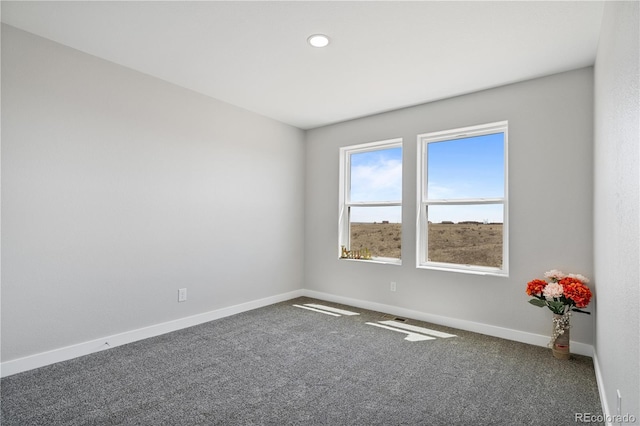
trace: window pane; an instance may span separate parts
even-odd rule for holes
[[[427,206],[428,230],[427,255],[427,261],[502,268],[503,252],[503,204],[495,205],[463,205]]]
[[[504,198],[504,132],[480,136],[437,142],[431,142],[427,144],[427,199],[497,198]]]
[[[402,149],[399,147],[351,154],[350,159],[351,166],[350,173],[351,178],[350,185],[350,201],[355,202],[386,201],[399,201],[402,197]]]
[[[350,212],[350,251],[369,249],[372,257],[382,257],[401,258],[401,207],[351,207]]]

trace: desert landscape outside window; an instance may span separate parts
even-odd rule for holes
[[[478,273],[508,275],[507,179],[507,121],[489,124],[418,135],[418,207],[417,266],[440,269],[450,269]]]
[[[384,261],[391,263],[400,263],[401,254],[402,200],[402,139],[393,139],[344,147],[340,149],[340,192],[339,215],[339,256],[343,258]]]

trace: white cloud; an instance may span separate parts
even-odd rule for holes
[[[436,182],[429,182],[428,185],[427,194],[430,199],[447,199],[454,198],[455,194],[455,190],[452,188],[447,186],[441,185]]]
[[[351,201],[391,201],[400,200],[402,193],[402,164],[400,160],[379,158],[376,162],[370,163],[365,165],[353,166],[351,170]]]

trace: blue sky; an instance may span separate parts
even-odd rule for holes
[[[428,176],[428,199],[446,199],[504,197],[504,168],[503,133],[468,138],[458,139],[453,141],[435,142],[428,144],[427,158]]]
[[[504,197],[504,147],[503,134],[499,133],[450,141],[429,143],[427,155],[428,167],[428,197],[434,199],[451,199]],[[402,148],[393,148],[355,154],[351,155],[351,201],[363,201],[400,200],[402,189]],[[503,222],[502,205],[482,205],[480,206],[432,206],[429,211],[429,220],[436,223],[446,220],[457,222],[465,220],[497,222]],[[352,208],[352,222],[378,222],[385,220],[392,222],[401,222],[401,210],[396,207],[370,208]]]
[[[402,196],[402,148],[392,148],[353,154],[351,156],[351,201],[388,201],[395,200],[400,201]]]
[[[428,181],[427,194],[429,199],[497,198],[504,197],[504,135],[500,133],[493,134],[442,142],[428,143],[427,159]],[[432,206],[429,210],[429,220],[436,223],[446,220],[456,222],[469,220],[476,221],[503,222],[503,205],[468,205],[466,206]]]
[[[364,152],[351,155],[351,201],[401,201],[402,195],[402,149],[398,147],[388,149]],[[394,223],[401,223],[401,207],[361,207],[351,209],[351,222],[380,222],[384,220]]]

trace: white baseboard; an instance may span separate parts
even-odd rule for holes
[[[596,381],[598,387],[599,395],[601,402],[602,411],[605,419],[612,419],[609,409],[605,391],[605,387],[597,355],[597,353],[594,348],[593,357],[593,361],[595,373]],[[606,423],[607,426],[613,426],[613,423],[607,420]]]
[[[550,336],[536,334],[464,320],[441,316],[384,304],[345,297],[309,290],[303,290],[303,295],[305,296],[361,308],[390,314],[402,317],[414,319],[431,323],[506,339],[539,346],[546,347],[549,341]],[[591,357],[593,354],[593,349],[592,345],[571,341],[571,352],[579,355],[583,355]]]
[[[117,334],[96,339],[78,344],[72,345],[33,355],[0,363],[0,378],[37,368],[86,355],[137,341],[193,326],[262,307],[303,296],[303,290],[296,290],[291,292],[281,294],[187,317]]]
[[[549,342],[549,336],[533,334],[511,329],[420,312],[395,306],[345,297],[309,290],[301,289],[204,313],[100,338],[74,345],[64,347],[0,363],[0,378],[104,350],[189,327],[299,297],[304,296],[414,319],[459,329],[544,347]],[[593,356],[593,346],[571,341],[572,352],[580,355]],[[605,405],[607,400],[601,395],[601,399]],[[603,389],[599,382],[599,389]]]

